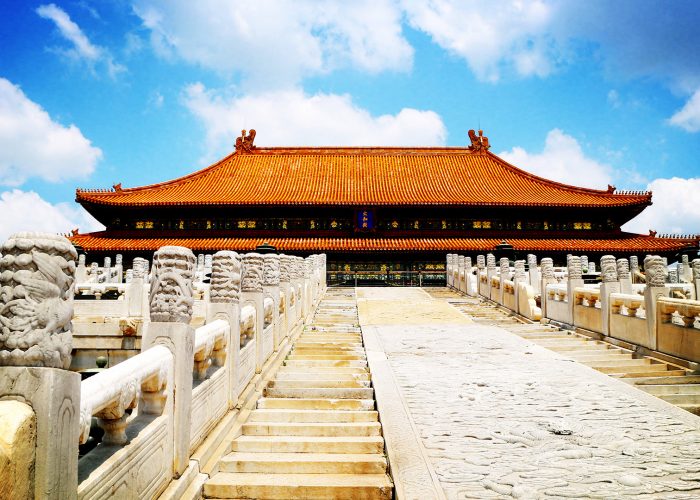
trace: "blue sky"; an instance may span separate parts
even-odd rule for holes
[[[163,181],[197,170],[228,153],[241,129],[256,128],[258,145],[468,145],[467,130],[482,126],[495,152],[523,169],[563,182],[603,189],[610,183],[621,189],[652,189],[654,205],[625,227],[630,230],[700,234],[700,57],[700,7],[696,1],[503,1],[481,2],[463,0],[401,1],[225,1],[83,0],[47,2],[0,0],[0,214],[0,238],[23,228],[64,232],[77,226],[84,232],[101,227],[73,202],[76,187],[109,187],[117,181],[128,187]]]

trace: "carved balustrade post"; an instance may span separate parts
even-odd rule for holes
[[[327,256],[325,253],[319,255],[320,259],[321,286],[321,294],[325,293],[327,289]]]
[[[260,373],[265,360],[263,358],[263,343],[262,336],[264,328],[264,307],[263,284],[263,267],[264,261],[263,255],[256,253],[247,253],[242,256],[241,291],[240,307],[242,308],[248,304],[252,305],[255,309],[256,369],[256,373]]]
[[[700,259],[694,259],[692,262],[692,281],[694,284],[695,300],[700,300]]]
[[[617,272],[618,278],[620,285],[620,289],[621,293],[629,294],[633,294],[632,282],[632,278],[630,270],[630,264],[628,260],[624,258],[617,259]]]
[[[525,269],[525,260],[516,260],[514,264],[514,268],[513,283],[515,303],[514,307],[515,312],[521,314],[524,313],[520,311],[520,296],[519,285],[520,283],[529,284],[529,279]]]
[[[482,273],[486,273],[486,261],[484,255],[477,255],[476,266],[477,266],[476,275],[476,295],[484,295],[482,292]]]
[[[498,300],[501,305],[504,305],[505,283],[506,280],[510,280],[511,276],[510,269],[509,258],[504,257],[500,259],[499,264],[500,269],[499,270],[500,279],[499,296]]]
[[[265,297],[270,297],[273,301],[272,322],[274,326],[273,345],[273,351],[277,351],[284,337],[283,328],[280,319],[280,301],[281,297],[280,292],[280,255],[276,254],[265,254],[263,265],[263,289]]]
[[[88,282],[88,274],[86,266],[86,258],[85,254],[80,254],[78,258],[78,263],[75,274],[75,284],[82,284]]]
[[[32,414],[36,430],[26,435],[26,442],[21,444],[35,450],[32,458],[8,449],[10,460],[3,472],[9,472],[10,482],[0,487],[9,497],[28,498],[72,499],[77,497],[78,476],[77,451],[80,429],[80,374],[68,370],[71,364],[73,300],[77,253],[71,243],[64,237],[52,234],[23,232],[12,235],[1,247],[0,270],[0,400],[15,400],[26,411],[25,415]]]
[[[601,259],[600,263],[601,269],[601,281],[599,299],[601,303],[601,317],[602,331],[603,335],[610,335],[610,318],[611,314],[610,307],[610,297],[612,293],[620,293],[621,287],[617,270],[618,264],[614,256],[610,255],[604,255]]]
[[[282,328],[281,333],[282,338],[288,337],[291,332],[294,322],[290,313],[290,309],[293,303],[293,291],[291,283],[291,276],[292,256],[280,254],[280,306],[279,313],[281,317],[281,324]]]
[[[467,276],[466,263],[466,259],[464,255],[458,255],[458,274],[459,278],[458,287],[458,291],[466,294],[466,284]]]
[[[449,288],[453,287],[452,286],[452,255],[453,254],[450,253],[446,254],[446,268],[445,266],[446,274],[446,286]]]
[[[691,283],[693,277],[692,272],[692,268],[689,261],[689,257],[687,254],[683,254],[679,263],[678,268],[678,272],[679,282]]]
[[[172,411],[173,461],[172,466],[174,478],[180,477],[189,464],[189,456],[194,355],[194,329],[190,326],[193,310],[193,282],[196,271],[196,260],[193,253],[188,248],[175,246],[164,246],[155,252],[153,259],[153,271],[150,288],[149,303],[151,321],[145,324],[142,342],[142,352],[156,345],[162,345],[168,348],[173,354],[172,380],[168,380],[167,387],[171,388],[172,406],[167,405],[166,410]],[[139,266],[139,272],[145,272],[145,266]]]
[[[303,305],[304,303],[304,309],[303,313],[304,323],[307,324],[311,322],[312,318],[313,293],[312,290],[313,264],[311,257],[301,259],[303,282],[302,287],[304,298]]]
[[[630,257],[630,269],[631,279],[632,283],[639,283],[639,276],[640,272],[639,265],[639,259],[635,254]]]
[[[533,287],[535,294],[540,293],[541,278],[540,273],[537,262],[537,256],[534,254],[528,254],[527,259],[529,284]]]
[[[292,256],[290,272],[291,282],[294,293],[295,313],[295,319],[294,326],[303,321],[304,306],[302,301],[304,301],[303,292],[304,275],[303,266],[303,258],[296,256]]]
[[[584,286],[584,281],[582,277],[582,270],[580,258],[579,256],[568,256],[567,267],[568,274],[567,279],[567,298],[568,302],[567,323],[573,326],[574,316],[574,307],[575,303],[574,298],[574,292],[575,288]]]
[[[478,289],[478,276],[477,279],[477,288],[475,291],[471,278],[474,270],[473,269],[472,261],[471,257],[465,257],[464,265],[465,269],[465,293],[470,296],[476,296]]]
[[[547,318],[547,304],[549,297],[546,288],[548,284],[555,284],[557,281],[554,273],[553,260],[550,258],[543,258],[541,261],[541,278],[540,291],[541,298],[540,302],[542,313],[542,318]]]
[[[207,305],[207,324],[221,318],[230,324],[229,336],[227,340],[226,365],[228,377],[228,403],[229,409],[233,409],[237,404],[239,395],[238,386],[240,346],[240,309],[239,305],[241,286],[241,260],[238,253],[231,251],[219,251],[213,255],[210,282],[209,301]]]
[[[486,289],[486,297],[497,302],[499,298],[498,296],[491,297],[492,291],[491,280],[493,276],[496,276],[498,271],[496,265],[496,257],[492,254],[487,254],[486,259],[487,288]]]
[[[666,285],[666,265],[662,257],[655,255],[649,255],[644,260],[644,271],[646,279],[646,286],[644,292],[644,299],[646,314],[646,318],[648,345],[651,349],[657,349],[657,330],[656,325],[657,301],[659,297],[669,297],[669,289]]]
[[[123,257],[122,253],[115,256],[115,283],[123,283],[124,278]]]

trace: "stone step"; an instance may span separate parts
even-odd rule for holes
[[[347,350],[360,349],[364,350],[363,344],[359,342],[355,343],[339,342],[311,342],[299,341],[295,344],[295,348],[306,349],[336,349]]]
[[[700,416],[700,404],[678,404],[677,406],[693,414]]]
[[[652,364],[650,359],[646,358],[642,358],[638,359],[621,359],[600,361],[584,360],[580,360],[581,363],[596,369],[602,368],[615,367],[629,367],[646,366]]]
[[[370,375],[368,371],[359,369],[358,371],[354,372],[332,371],[324,371],[323,373],[287,369],[285,370],[279,370],[275,376],[275,380],[283,381],[286,380],[304,380],[309,381],[313,380],[326,381],[351,381],[355,380],[360,381],[369,381]]]
[[[382,454],[384,450],[384,442],[382,436],[336,436],[332,437],[310,436],[259,436],[243,435],[235,439],[231,444],[233,452],[268,453],[331,453],[370,454],[377,453]]]
[[[305,334],[299,337],[299,342],[315,341],[334,342],[361,342],[363,338],[359,335],[332,335],[310,334]]]
[[[274,380],[269,382],[267,387],[281,389],[318,388],[369,388],[370,380],[328,380],[322,381],[320,380],[286,379],[284,380]]]
[[[656,396],[659,398],[676,405],[700,405],[700,394],[664,394]]]
[[[298,454],[288,453],[255,453],[233,452],[224,457],[220,462],[219,471],[224,472],[249,472],[275,474],[301,473],[310,474],[382,474],[386,472],[387,464],[385,456],[377,454],[333,454],[311,453]]]
[[[297,354],[356,354],[365,354],[365,350],[364,347],[335,347],[337,346],[329,347],[294,347],[291,352]]]
[[[311,423],[305,422],[301,423],[289,422],[251,422],[243,424],[242,429],[243,435],[267,436],[323,436],[330,437],[353,436],[376,436],[381,434],[381,424],[377,422],[324,423]]]
[[[582,351],[599,351],[604,352],[608,349],[599,345],[587,343],[578,343],[570,345],[546,345],[538,343],[539,345],[550,350],[557,352]]]
[[[638,371],[630,369],[619,373],[608,373],[609,375],[623,378],[646,377],[652,377],[659,376],[657,377],[677,376],[686,373],[682,370],[676,370],[672,369],[666,365],[660,364],[656,364],[649,367],[640,367],[646,369]]]
[[[319,354],[290,353],[286,359],[289,360],[365,360],[364,354],[333,354],[329,353]]]
[[[375,403],[373,399],[342,399],[334,400],[318,398],[275,398],[265,397],[258,400],[258,409],[297,409],[320,410],[375,410]]]
[[[300,410],[278,409],[256,409],[251,412],[249,422],[283,422],[316,423],[333,422],[337,423],[352,422],[374,422],[378,421],[378,412],[371,410],[354,411],[348,410]]]
[[[391,499],[393,486],[386,474],[366,474],[362,475],[346,474],[264,474],[219,472],[205,483],[203,493],[206,498],[227,498],[306,499],[325,499],[332,498],[340,500],[361,499],[372,500],[376,499],[385,500]]]
[[[678,376],[652,377],[643,377],[637,378],[633,381],[635,385],[643,386],[648,385],[660,385],[683,384],[700,384],[700,375],[684,375]]]
[[[301,388],[287,388],[267,387],[264,391],[264,396],[271,398],[318,399],[373,399],[374,393],[372,388],[325,388],[321,387]]]
[[[692,395],[700,395],[700,383],[695,384],[676,384],[654,385],[646,385],[639,387],[643,390],[651,394],[658,395],[677,395],[681,394]]]
[[[280,367],[280,371],[289,372],[308,372],[321,374],[324,373],[369,373],[367,366],[353,366],[347,367],[339,366],[317,366],[311,367],[293,364],[295,365],[284,365]],[[313,371],[309,369],[313,367]]]
[[[310,368],[315,367],[367,367],[367,361],[363,360],[285,360],[285,366],[290,367],[306,367]]]
[[[632,359],[632,354],[617,350],[601,351],[585,351],[581,352],[571,351],[565,355],[571,358],[582,363],[596,361],[596,360],[605,361],[610,361]]]

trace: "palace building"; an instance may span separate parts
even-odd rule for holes
[[[520,255],[531,253],[563,259],[567,253],[586,254],[594,258],[608,252],[617,256],[655,254],[670,256],[699,246],[696,237],[657,237],[653,231],[646,235],[627,233],[619,229],[653,202],[651,192],[618,192],[612,185],[601,191],[562,184],[527,173],[490,152],[488,138],[471,130],[469,147],[264,147],[254,145],[255,131],[237,138],[234,152],[210,166],[186,176],[150,186],[123,188],[119,183],[110,190],[77,190],[76,201],[107,227],[104,231],[86,234],[74,231],[71,240],[93,258],[121,252],[126,258],[149,254],[164,245],[182,245],[202,254],[225,249],[247,252],[266,242],[280,251],[298,254],[327,253],[329,271],[379,269],[402,270],[440,269],[448,252],[474,255],[492,251],[505,240]]]

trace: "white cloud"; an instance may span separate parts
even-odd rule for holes
[[[0,193],[0,214],[2,214],[2,224],[0,224],[0,241],[3,241],[13,233],[21,231],[34,231],[60,233],[64,234],[75,228],[80,228],[81,232],[97,231],[105,228],[82,208],[72,203],[64,203],[52,204],[46,201],[35,192],[15,189]]]
[[[689,132],[696,132],[700,131],[700,89],[695,91],[695,92],[683,107],[678,111],[668,120],[670,124],[681,128]]]
[[[157,53],[166,58],[180,57],[186,61],[226,74],[241,72],[256,87],[284,86],[298,81],[304,76],[318,74],[349,65],[371,72],[410,69],[414,50],[402,36],[401,13],[393,0],[358,0],[350,2],[307,0],[256,1],[230,0],[171,1],[133,0],[134,10],[151,34],[151,43]]]
[[[551,72],[558,57],[551,39],[545,34],[553,16],[553,8],[545,1],[497,1],[485,2],[474,0],[445,0],[426,2],[407,0],[402,2],[410,25],[428,34],[434,42],[449,52],[464,58],[479,80],[498,81],[505,66],[511,66],[522,76],[546,76]]]
[[[700,190],[700,178],[682,178],[674,177],[669,179],[662,178],[656,179],[647,185],[647,190],[652,190],[652,197],[653,205],[644,210],[640,215],[625,225],[623,229],[627,231],[645,233],[650,229],[663,233],[692,234],[700,234],[700,205],[697,201]]]
[[[439,115],[434,112],[405,108],[395,115],[373,116],[366,110],[355,105],[349,95],[317,94],[308,96],[300,90],[275,91],[254,95],[228,97],[206,89],[200,82],[187,86],[183,98],[185,105],[205,126],[208,147],[208,159],[232,150],[232,146],[242,128],[255,128],[258,133],[256,144],[268,146],[281,145],[301,145],[312,146],[335,145],[396,145],[443,145],[446,138],[446,129]]]
[[[566,134],[559,129],[552,129],[547,135],[542,153],[530,153],[520,147],[514,147],[510,152],[506,151],[498,154],[501,158],[518,167],[545,178],[568,184],[599,189],[606,189],[607,185],[612,183],[611,166],[598,162],[585,156],[581,146],[575,138]]]
[[[98,63],[103,63],[105,66],[109,75],[113,77],[127,69],[124,66],[115,62],[107,49],[93,44],[76,23],[72,21],[67,13],[59,7],[52,3],[47,5],[41,5],[36,9],[36,13],[44,19],[51,20],[55,25],[62,37],[72,44],[72,49],[63,50],[59,49],[58,51],[67,56],[74,59],[85,61],[88,65],[93,70]]]
[[[73,178],[84,178],[93,172],[96,164],[102,157],[102,151],[90,142],[75,125],[64,126],[52,120],[48,113],[26,96],[19,87],[14,85],[6,79],[0,78],[0,185],[19,185],[29,178],[37,177],[53,182],[58,182]]]

